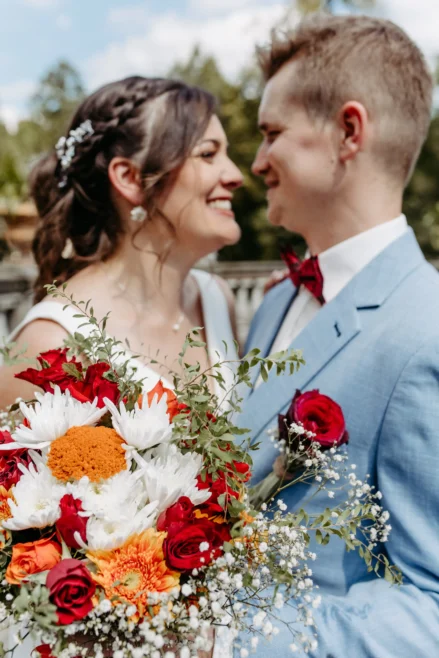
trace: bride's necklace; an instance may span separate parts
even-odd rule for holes
[[[119,281],[107,271],[106,275],[111,281],[123,294],[125,298],[131,302],[135,309],[138,314],[142,313],[144,309],[144,304],[138,301],[131,298],[127,291],[126,285]],[[173,332],[177,333],[180,329],[185,318],[185,314],[181,312],[178,316],[176,320],[171,326]],[[105,271],[106,266],[102,263],[101,263]]]

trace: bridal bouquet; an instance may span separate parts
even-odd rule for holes
[[[12,411],[10,432],[3,428],[0,438],[0,617],[15,621],[15,647],[31,632],[40,655],[67,658],[94,656],[189,658],[211,648],[214,629],[218,638],[223,627],[235,641],[241,629],[253,633],[249,648],[239,647],[244,658],[262,635],[268,637],[277,633],[276,612],[287,602],[297,607],[297,621],[310,626],[310,636],[299,634],[291,639],[306,650],[315,644],[312,612],[320,601],[314,590],[310,563],[317,557],[307,548],[313,532],[327,541],[332,533],[345,539],[349,548],[358,548],[377,573],[382,566],[388,580],[398,580],[398,573],[382,555],[374,556],[372,539],[384,538],[386,517],[370,487],[355,483],[355,497],[347,495],[345,505],[311,520],[304,510],[289,514],[281,500],[270,510],[256,511],[250,502],[248,483],[251,473],[250,449],[235,439],[245,433],[231,421],[240,399],[234,391],[224,391],[225,405],[208,389],[209,376],[224,386],[221,369],[231,364],[213,364],[209,372],[184,364],[185,351],[201,342],[188,335],[181,354],[182,377],[174,376],[175,392],[160,383],[147,391],[128,364],[120,359],[124,347],[105,334],[105,319],[99,323],[88,309],[67,298],[96,330],[87,337],[77,334],[66,348],[40,354],[38,368],[29,368],[18,376],[42,388],[31,402],[22,402]],[[236,384],[249,382],[249,370],[255,366],[292,372],[300,362],[300,355],[284,353],[264,359],[255,350],[237,363]],[[330,487],[338,463],[336,451],[312,462],[317,485]],[[82,355],[81,362],[74,356],[74,347]]]

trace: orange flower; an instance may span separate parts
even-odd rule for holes
[[[65,435],[52,442],[48,459],[48,465],[53,475],[61,481],[78,480],[85,475],[92,482],[97,482],[103,479],[107,479],[127,468],[123,446],[124,442],[114,429],[101,426],[99,427],[82,426],[70,428]]]
[[[4,548],[7,542],[10,537],[10,532],[7,530],[1,527],[1,522],[11,517],[12,516],[8,501],[10,499],[14,500],[14,498],[11,490],[8,491],[4,486],[0,486],[0,550]]]
[[[164,387],[160,379],[155,386],[146,394],[148,402],[149,406],[156,395],[158,402],[165,393],[167,400],[167,411],[171,422],[176,415],[186,408],[185,405],[178,403],[176,395],[171,389]],[[140,407],[142,407],[143,397],[141,394],[138,401]]]
[[[61,548],[58,543],[49,538],[44,538],[37,541],[14,545],[12,551],[12,558],[5,575],[7,581],[11,584],[18,584],[29,575],[49,570],[57,564],[61,559]]]
[[[180,574],[169,569],[166,564],[163,552],[163,544],[167,532],[158,532],[151,528],[138,535],[134,535],[130,538],[119,548],[109,551],[91,551],[86,556],[97,566],[97,573],[92,575],[97,584],[103,588],[108,599],[112,599],[115,605],[123,601],[135,605],[140,616],[144,616],[148,606],[148,593],[157,592],[168,592],[179,585]]]
[[[208,513],[208,506],[206,506],[206,509],[194,509],[193,513],[195,518],[198,519],[206,518],[215,523],[220,524],[225,524],[226,522],[224,513],[220,514],[216,512]]]
[[[12,516],[8,501],[10,499],[15,500],[11,490],[8,491],[4,486],[0,486],[0,521],[4,521]]]

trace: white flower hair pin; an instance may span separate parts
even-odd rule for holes
[[[55,150],[59,161],[62,172],[66,172],[70,166],[75,154],[75,145],[83,142],[85,138],[94,134],[94,130],[90,120],[86,120],[80,124],[77,128],[70,131],[67,137],[63,136],[60,138],[55,146]],[[65,175],[58,185],[61,187],[65,186],[66,182],[66,177]]]

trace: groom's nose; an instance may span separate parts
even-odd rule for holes
[[[254,161],[251,168],[254,175],[263,176],[267,173],[269,166],[267,158],[267,149],[263,141],[258,150]]]

